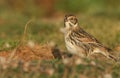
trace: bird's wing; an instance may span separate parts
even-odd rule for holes
[[[86,43],[95,43],[100,44],[100,42],[94,37],[85,31],[81,28],[78,29],[75,30],[75,32],[74,30],[72,34],[77,37],[75,38],[81,42]]]

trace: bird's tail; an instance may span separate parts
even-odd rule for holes
[[[109,59],[111,59],[115,61],[116,62],[118,62],[118,58],[117,57],[113,55],[113,50],[105,47],[106,49],[104,50],[107,50],[101,53],[104,55]]]
[[[115,61],[116,62],[118,62],[118,58],[111,54],[109,54],[108,57],[109,58]]]

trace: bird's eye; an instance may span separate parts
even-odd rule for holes
[[[73,20],[73,18],[69,19],[72,20]]]

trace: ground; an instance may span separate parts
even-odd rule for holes
[[[0,69],[1,77],[13,77],[13,74],[15,78],[19,77],[26,78],[26,76],[30,78],[42,77],[43,78],[57,78],[61,77],[65,78],[69,77],[74,78],[74,77],[87,78],[97,78],[95,77],[104,78],[112,77],[115,78],[119,78],[120,74],[119,72],[120,68],[120,65],[112,60],[108,59],[101,55],[94,55],[89,57],[91,58],[83,58],[75,57],[75,61],[71,54],[69,54],[65,47],[63,33],[61,33],[63,25],[63,21],[62,15],[56,20],[55,18],[45,19],[47,18],[41,19],[35,19],[35,21],[29,24],[27,30],[25,34],[24,33],[25,29],[24,28],[27,21],[25,19],[23,23],[19,23],[19,20],[15,20],[4,22],[3,21],[0,31],[1,29],[1,35],[0,33],[1,38],[0,45]],[[118,19],[110,19],[97,16],[93,16],[77,15],[79,17],[79,22],[82,28],[93,35],[94,36],[101,42],[105,45],[113,49],[115,52],[112,53],[116,55],[117,56],[115,57],[120,56],[119,36],[120,24]],[[5,74],[9,72],[9,73],[10,74],[6,75]],[[15,31],[11,31],[11,27],[13,30]],[[23,38],[23,42],[21,41]],[[7,24],[7,27],[3,27],[6,26]],[[11,38],[11,39],[8,38],[12,37]]]

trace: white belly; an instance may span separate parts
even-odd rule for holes
[[[73,54],[77,54],[77,48],[74,46],[72,46],[74,45],[69,42],[65,40],[67,50],[71,53]]]
[[[84,53],[83,55],[84,51],[81,47],[78,47],[74,45],[65,39],[66,47],[68,51],[72,54],[73,54],[77,55],[81,57],[85,57],[85,55]]]

